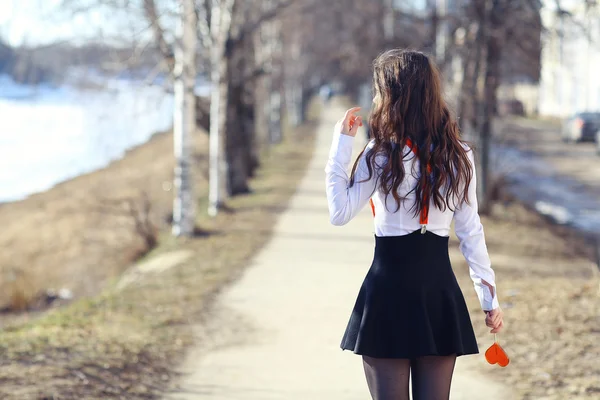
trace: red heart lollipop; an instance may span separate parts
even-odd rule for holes
[[[500,367],[506,367],[510,361],[508,357],[505,352],[496,340],[485,352],[485,357],[488,363],[492,364],[492,365],[497,363]]]

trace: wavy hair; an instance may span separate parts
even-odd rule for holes
[[[405,198],[399,196],[398,189],[406,175],[403,160],[408,155],[404,151],[404,146],[409,139],[417,146],[416,156],[420,162],[417,186],[410,191],[415,191],[416,200],[411,209],[416,217],[425,207],[425,203],[432,199],[436,207],[442,210],[450,209],[454,210],[461,202],[468,202],[468,187],[474,173],[467,154],[468,150],[461,139],[458,125],[443,97],[440,72],[428,56],[421,52],[395,49],[381,54],[374,62],[373,90],[375,95],[374,104],[369,120],[374,147],[365,155],[369,174],[367,181],[374,175],[376,155],[383,155],[386,161],[379,167],[378,185],[381,192],[394,198],[398,209]],[[351,187],[355,181],[355,174],[360,155],[353,166],[350,182]]]

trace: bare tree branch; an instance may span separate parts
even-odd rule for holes
[[[281,12],[292,4],[295,0],[286,0],[280,2],[274,7],[260,15],[257,20],[250,23],[244,26],[236,36],[230,39],[229,46],[233,47],[237,46],[238,43],[242,41],[245,36],[253,33],[264,23],[276,17]],[[305,6],[308,8],[316,4],[317,4],[315,0]]]
[[[555,0],[555,4],[557,8],[556,12],[559,18],[566,18],[574,25],[579,28],[581,32],[585,37],[588,42],[593,43],[598,43],[598,40],[592,36],[589,27],[585,25],[585,23],[578,20],[573,13],[563,8],[561,4],[561,0]],[[591,8],[595,7],[598,3],[592,3],[586,0],[585,1],[586,13]],[[564,32],[559,32],[559,35],[564,36]]]
[[[143,2],[144,12],[146,17],[151,25],[153,35],[159,50],[169,71],[172,72],[174,68],[174,59],[173,50],[170,45],[166,42],[163,28],[160,23],[155,1],[153,0],[144,0]]]
[[[211,47],[213,42],[212,37],[210,32],[210,28],[211,14],[212,10],[209,3],[209,0],[204,0],[197,3],[196,10],[197,15],[198,27],[199,38],[202,45],[204,49],[208,51]]]

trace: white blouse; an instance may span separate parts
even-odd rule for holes
[[[376,167],[371,179],[366,180],[369,175],[365,156],[374,145],[374,141],[370,142],[360,159],[356,170],[354,186],[349,187],[349,170],[352,154],[354,137],[335,132],[326,169],[326,188],[331,224],[339,226],[346,224],[372,199],[375,210],[374,223],[376,236],[395,236],[406,235],[422,228],[419,219],[410,208],[414,204],[415,192],[410,190],[416,186],[419,168],[419,160],[413,154],[409,147],[405,147],[404,166],[407,175],[399,188],[400,197],[407,197],[396,212],[396,201],[390,195],[385,208],[386,196],[380,192],[377,183],[378,172]],[[485,242],[484,231],[480,220],[476,195],[476,178],[473,152],[469,149],[468,156],[473,168],[473,176],[468,190],[469,204],[465,202],[459,205],[454,212],[447,208],[444,212],[430,202],[427,230],[441,236],[449,236],[451,221],[455,220],[455,232],[460,242],[460,249],[468,263],[471,277],[482,308],[486,311],[497,308],[499,304],[496,292],[495,278]],[[385,160],[383,155],[376,155],[375,166],[384,165]]]

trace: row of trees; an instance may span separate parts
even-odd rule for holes
[[[96,0],[84,3],[76,0],[64,0],[61,10],[84,13],[112,10],[126,15],[139,26],[149,27],[132,38],[123,38],[127,48],[133,48],[129,61],[142,58],[146,63],[154,58],[147,54],[157,54],[159,61],[155,67],[144,66],[154,74],[165,74],[174,90],[175,190],[173,234],[178,235],[190,235],[194,232],[195,200],[191,183],[191,138],[198,122],[210,134],[210,172],[209,213],[215,216],[224,205],[228,197],[249,192],[248,182],[260,164],[261,147],[279,142],[282,138],[282,116],[286,107],[292,124],[302,122],[306,94],[319,85],[317,81],[307,82],[300,51],[305,43],[301,26],[290,31],[289,26],[308,20],[307,14],[314,12],[319,2],[315,0],[141,0],[134,1]],[[210,99],[198,98],[194,92],[198,75],[211,82]],[[121,63],[121,68],[130,68],[132,63]]]
[[[536,0],[518,2],[507,0],[471,0],[462,4],[461,13],[452,26],[454,40],[448,45],[453,47],[450,51],[457,52],[462,75],[459,81],[457,109],[461,118],[461,126],[479,145],[479,196],[482,212],[487,212],[491,202],[490,195],[493,191],[490,151],[493,128],[493,121],[498,108],[497,92],[501,83],[525,77],[529,82],[538,82],[540,74],[542,24],[540,14],[542,3]]]
[[[541,14],[545,6],[561,18],[574,20],[574,16],[564,8],[560,0],[543,1],[539,0],[514,1],[510,0],[463,0],[455,2],[455,8],[450,10],[441,17],[447,25],[447,39],[445,43],[445,57],[441,60],[447,76],[452,76],[452,71],[448,69],[451,63],[458,65],[460,74],[454,94],[459,98],[456,105],[463,131],[470,133],[470,137],[478,143],[479,151],[479,197],[483,212],[487,212],[492,201],[491,196],[495,191],[491,168],[490,155],[493,127],[493,121],[498,109],[498,88],[503,83],[509,84],[522,79],[534,84],[539,81],[541,70],[541,56],[544,33],[561,27],[543,26]],[[570,6],[588,9],[597,6],[597,0],[575,0]],[[585,26],[581,25],[583,34],[587,34]]]
[[[47,60],[41,61],[39,55],[41,49],[32,49],[24,47],[14,48],[4,42],[0,38],[0,74],[4,74],[10,76],[15,82],[27,84],[52,83],[57,83],[61,81],[62,77],[58,70]]]
[[[190,168],[191,161],[190,138],[198,121],[210,133],[210,177],[209,214],[216,215],[228,198],[249,191],[248,182],[260,163],[261,147],[279,142],[282,138],[282,115],[294,124],[302,123],[307,98],[324,82],[335,82],[350,95],[358,95],[360,87],[370,83],[372,60],[384,49],[392,47],[408,47],[426,50],[434,54],[449,81],[463,128],[472,132],[480,139],[482,205],[490,192],[489,151],[493,117],[497,106],[496,91],[503,80],[525,76],[534,81],[539,80],[542,25],[540,16],[541,0],[480,0],[428,1],[426,8],[417,8],[389,0],[344,0],[330,1],[308,0],[94,0],[81,8],[76,0],[65,0],[65,8],[77,6],[77,12],[90,11],[94,6],[111,7],[126,10],[149,28],[150,35],[140,35],[134,52],[139,56],[150,51],[160,60],[155,69],[168,75],[172,79],[176,102],[174,123],[177,163],[175,173],[174,235],[190,235],[194,230],[195,199],[191,185]],[[197,75],[209,77],[211,84],[211,99],[199,99],[193,94]]]
[[[144,0],[144,14],[153,30],[154,40],[164,57],[164,64],[174,79],[177,109],[174,128],[177,160],[175,184],[178,194],[175,199],[173,233],[187,235],[193,233],[194,199],[190,185],[190,152],[188,146],[196,110],[209,116],[207,129],[210,134],[210,173],[209,214],[216,215],[228,197],[247,192],[249,180],[258,166],[261,145],[278,143],[282,138],[281,117],[285,114],[294,126],[303,121],[307,99],[322,83],[337,80],[351,93],[369,74],[371,60],[387,46],[398,43],[400,27],[417,27],[419,23],[406,18],[397,22],[388,16],[395,11],[389,1],[373,3],[365,0],[354,0],[325,3],[314,0],[258,0],[250,1],[220,0],[204,1],[180,0],[176,13],[180,29],[175,36],[173,52],[159,17],[155,0]],[[210,74],[211,88],[210,102],[200,102],[201,107],[193,107],[193,84],[197,64]],[[374,24],[365,24],[365,19],[372,19]],[[411,45],[410,41],[404,40],[402,45]],[[348,8],[363,12],[348,12]]]

